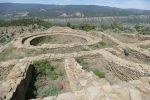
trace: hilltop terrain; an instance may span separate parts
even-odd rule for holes
[[[54,99],[59,100],[99,100],[103,99],[112,98],[112,100],[136,100],[140,98],[142,100],[149,100],[150,96],[150,83],[150,36],[146,35],[121,33],[119,34],[113,33],[109,34],[98,31],[92,31],[88,32],[80,30],[74,30],[70,28],[66,27],[50,27],[52,28],[42,30],[40,31],[24,32],[20,35],[19,35],[6,46],[0,54],[0,99],[5,100],[11,99],[14,100],[25,100],[29,99],[36,100]]]

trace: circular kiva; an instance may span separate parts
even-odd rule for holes
[[[102,40],[100,39],[93,38],[85,34],[81,34],[69,33],[52,33],[54,34],[48,33],[42,33],[40,34],[33,35],[26,37],[25,36],[22,40],[22,47],[25,48],[31,49],[36,48],[51,48],[66,47],[71,47],[78,46],[91,45],[96,43]]]

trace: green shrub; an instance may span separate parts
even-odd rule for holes
[[[36,70],[37,75],[42,76],[48,76],[49,79],[54,80],[58,79],[59,76],[57,72],[56,71],[54,66],[50,64],[49,63],[47,60],[40,60],[42,61],[37,61],[33,63],[34,66]]]
[[[138,33],[139,32],[140,32],[143,27],[142,25],[138,24],[137,23],[134,27]]]
[[[100,27],[103,31],[111,28],[110,27],[110,26],[105,24],[102,24]]]
[[[115,22],[114,21],[111,25],[111,28],[114,29],[123,30],[123,25],[119,23]]]
[[[81,66],[87,64],[83,59],[79,58],[76,59],[76,60]]]
[[[107,46],[105,45],[107,44],[103,41],[96,43],[95,47],[99,48]]]
[[[59,76],[57,72],[56,71],[48,70],[46,71],[48,72],[46,72],[49,79],[53,80],[57,80]]]
[[[82,67],[82,69],[87,70],[89,69],[88,66],[86,66],[87,63],[81,58],[77,58],[76,60]]]
[[[123,28],[123,32],[128,33],[133,33],[137,32],[135,28],[130,26],[127,26]]]
[[[37,61],[33,62],[33,64],[36,70],[37,74],[45,75],[46,73],[45,74],[46,69],[49,65],[49,62],[45,60],[39,60],[41,61]]]
[[[150,35],[150,25],[148,25],[144,26],[140,31],[139,34],[146,35]]]
[[[143,44],[144,45],[140,45],[140,48],[146,49],[150,48],[150,46]]]
[[[117,55],[116,51],[110,51],[113,55]]]
[[[88,48],[82,48],[82,51],[90,51],[90,49]]]
[[[70,27],[71,29],[72,25],[68,22],[67,23],[67,27]]]
[[[79,29],[83,30],[88,31],[92,30],[96,28],[96,26],[89,24],[81,24],[79,27]]]
[[[100,78],[105,78],[105,73],[98,70],[94,70],[94,72],[93,70],[94,74]]]
[[[123,49],[125,56],[129,56],[130,50],[131,49],[127,47]]]
[[[51,87],[46,88],[48,87],[44,88],[44,94],[45,98],[47,96],[59,95],[58,94],[60,91],[60,89],[54,86],[49,86]]]
[[[0,43],[5,43],[7,41],[5,37],[1,37],[0,39]]]
[[[83,64],[82,69],[87,70],[89,70],[89,67],[84,65]]]

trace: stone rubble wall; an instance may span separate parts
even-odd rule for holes
[[[48,33],[42,32],[44,33],[35,33],[37,34],[27,36],[22,38],[23,39],[18,39],[18,40],[14,42],[13,46],[17,48],[21,48],[32,49],[47,48],[51,48],[66,47],[70,47],[86,45],[91,45],[96,43],[102,40],[100,38],[92,37],[87,34],[86,35],[83,31],[81,35],[81,33],[79,34],[75,32],[77,31],[71,31],[70,34],[68,30],[66,33],[61,31],[62,32],[55,31],[54,30],[52,34],[51,31],[53,28],[51,30],[47,31],[46,32]],[[33,46],[29,43],[34,39],[42,36],[46,36],[47,35],[70,35],[79,37],[84,39],[88,42],[86,43],[79,43],[77,42],[78,43],[66,44],[47,44],[40,46]]]
[[[28,63],[17,63],[13,68],[10,73],[9,73],[7,77],[0,85],[0,100],[11,100],[9,99],[16,100],[23,100],[24,96],[25,98],[25,93],[27,90],[28,82],[29,82],[31,73],[31,71],[30,64]],[[28,80],[29,81],[25,81],[27,80]],[[29,78],[29,79],[26,79],[28,78]]]

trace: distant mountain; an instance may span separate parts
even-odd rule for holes
[[[150,10],[146,10],[130,9],[123,9],[111,7],[104,6],[88,5],[53,5],[35,4],[28,4],[10,3],[0,3],[0,19],[21,18],[35,18],[33,17],[40,18],[66,18],[91,17],[98,17],[115,16],[129,16],[146,15],[150,15]]]

